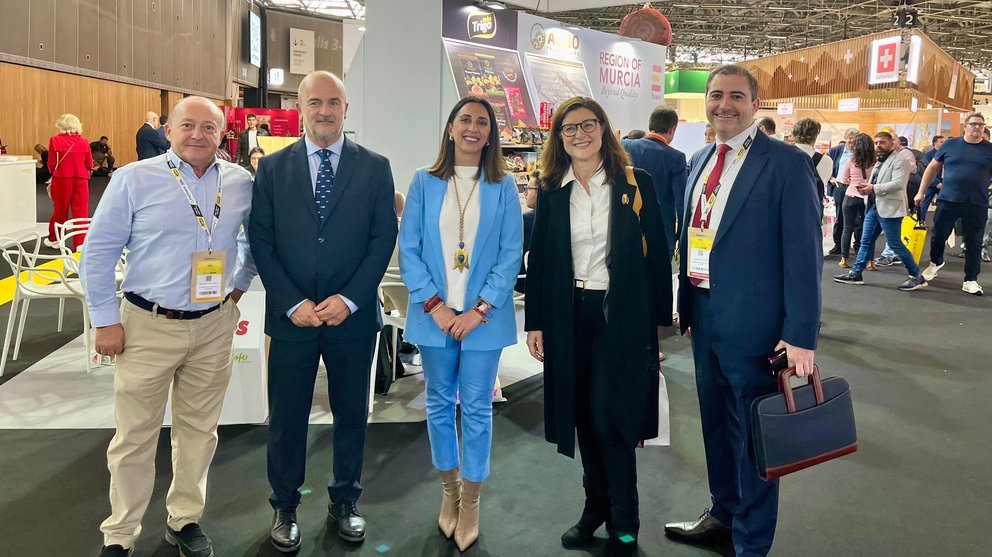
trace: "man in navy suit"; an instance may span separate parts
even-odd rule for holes
[[[328,486],[328,513],[342,539],[363,542],[367,526],[356,505],[363,488],[360,484],[365,444],[371,362],[375,335],[382,327],[377,290],[392,254],[397,234],[393,183],[389,160],[343,137],[343,125],[348,106],[344,85],[336,75],[318,70],[301,80],[297,105],[305,123],[306,136],[292,146],[261,159],[256,178],[249,233],[252,254],[266,290],[266,332],[271,338],[268,385],[270,406],[268,457],[268,477],[272,490],[270,502],[275,511],[270,537],[277,549],[286,553],[300,548],[301,533],[295,516],[305,475],[308,424],[319,357],[325,364],[334,426],[333,475]]]
[[[149,111],[146,115],[145,123],[140,127],[136,134],[136,152],[138,160],[142,160],[154,157],[164,153],[170,148],[170,144],[163,134],[158,131],[159,125],[159,118],[156,113]]]
[[[750,405],[756,397],[777,391],[776,378],[769,370],[768,355],[784,348],[790,365],[801,378],[812,373],[821,306],[822,249],[817,192],[811,159],[795,147],[758,133],[751,120],[758,107],[758,84],[754,76],[738,65],[725,65],[710,72],[706,89],[706,116],[717,132],[717,142],[700,150],[691,158],[686,198],[686,226],[681,230],[680,245],[687,246],[681,259],[679,301],[682,331],[691,336],[712,506],[697,521],[666,524],[666,534],[692,542],[733,541],[736,556],[766,555],[771,546],[777,519],[778,483],[760,479],[749,441]]]
[[[630,155],[634,166],[648,172],[652,177],[661,209],[664,228],[666,233],[670,256],[674,256],[674,252],[681,220],[681,211],[687,177],[686,155],[670,146],[678,124],[678,115],[675,110],[666,106],[658,106],[652,112],[649,119],[649,133],[643,138],[622,140],[623,145]]]

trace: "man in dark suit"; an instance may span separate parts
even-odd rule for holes
[[[821,306],[822,242],[818,224],[819,208],[811,158],[796,148],[758,133],[751,120],[758,107],[758,84],[754,76],[739,66],[729,65],[713,69],[707,81],[706,108],[708,119],[717,130],[718,142],[697,152],[690,161],[685,213],[688,224],[680,235],[681,245],[689,245],[680,263],[679,311],[683,333],[691,336],[712,506],[693,522],[666,524],[666,534],[692,542],[733,541],[736,556],[766,555],[771,546],[777,519],[778,482],[761,480],[749,443],[750,404],[756,397],[777,391],[776,378],[769,370],[767,356],[781,348],[801,378],[812,373]]]
[[[249,154],[252,148],[258,147],[257,137],[270,135],[267,130],[258,128],[256,115],[251,113],[246,115],[246,122],[247,128],[239,134],[238,141],[237,164],[246,167],[250,165]]]
[[[169,141],[161,135],[158,130],[159,126],[158,122],[160,117],[155,113],[150,111],[146,113],[146,118],[144,123],[139,129],[136,134],[136,151],[138,160],[142,160],[164,154],[170,147]]]
[[[675,134],[678,123],[678,113],[668,106],[659,106],[652,111],[649,120],[649,133],[640,139],[622,140],[623,145],[630,155],[634,166],[643,169],[651,175],[660,205],[670,256],[674,256],[681,216],[680,211],[687,179],[686,155],[670,146]]]
[[[266,290],[266,332],[270,337],[268,478],[273,491],[269,501],[275,510],[270,541],[282,552],[298,550],[301,536],[295,515],[305,474],[308,423],[319,357],[325,362],[334,427],[333,476],[328,485],[328,513],[343,540],[363,542],[367,526],[356,505],[362,491],[361,480],[368,412],[370,371],[375,335],[382,327],[377,290],[393,251],[397,233],[393,183],[389,160],[344,138],[343,125],[348,106],[344,85],[336,75],[321,71],[308,74],[300,83],[297,107],[304,120],[306,136],[292,146],[261,159],[257,172],[249,231],[252,254]]]

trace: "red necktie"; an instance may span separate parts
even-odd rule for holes
[[[721,174],[724,167],[726,153],[730,151],[731,147],[726,144],[721,144],[717,146],[717,160],[705,183],[703,200],[697,201],[691,226],[694,228],[701,228],[702,222],[702,207],[712,195],[720,181]],[[703,280],[692,278],[689,279],[694,286],[699,286]],[[709,222],[709,214],[707,220]],[[709,223],[707,221],[707,229]]]

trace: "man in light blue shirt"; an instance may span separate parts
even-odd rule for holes
[[[246,169],[215,158],[225,124],[223,114],[210,100],[190,96],[175,105],[166,131],[173,146],[165,154],[127,165],[116,172],[98,206],[83,251],[81,275],[96,336],[96,351],[102,355],[117,355],[114,398],[117,429],[108,449],[112,514],[100,527],[105,537],[101,557],[128,556],[141,530],[141,520],[153,493],[155,452],[170,387],[173,391],[173,480],[166,501],[169,516],[165,536],[188,557],[213,556],[212,544],[198,524],[204,508],[207,472],[217,444],[216,430],[231,371],[231,353],[234,331],[240,318],[236,303],[256,274],[246,241],[237,239],[251,212],[252,180]],[[120,303],[116,295],[115,268],[124,248],[129,250],[123,283],[124,301]]]

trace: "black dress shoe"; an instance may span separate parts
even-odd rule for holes
[[[165,539],[170,545],[179,547],[181,557],[213,557],[214,553],[212,547],[212,542],[205,534],[197,523],[191,523],[186,525],[178,532],[167,526],[165,534]]]
[[[358,511],[356,503],[352,501],[345,501],[337,503],[329,502],[328,509],[329,519],[336,523],[339,537],[347,541],[354,542],[363,542],[366,535],[366,521]]]
[[[125,548],[118,544],[107,546],[103,546],[101,550],[100,557],[128,557],[132,552],[133,548]]]
[[[732,529],[710,514],[710,509],[706,509],[696,521],[692,522],[669,523],[665,525],[665,534],[671,537],[695,543],[703,543],[726,542],[732,540]]]
[[[270,534],[271,544],[279,551],[285,553],[292,552],[298,550],[301,544],[301,534],[297,522],[297,518],[295,509],[275,510]]]
[[[594,544],[595,540],[594,534],[605,522],[608,532],[611,528],[609,499],[604,501],[592,499],[587,495],[582,514],[578,522],[561,536],[562,546],[567,549],[576,549]]]
[[[561,536],[561,542],[563,547],[567,549],[576,549],[594,544],[595,542],[594,532],[598,529],[599,525],[593,527],[589,526],[585,526],[580,522],[573,526]]]
[[[637,539],[632,535],[623,535],[619,536],[611,535],[608,540],[604,548],[604,557],[630,557],[637,554]]]

